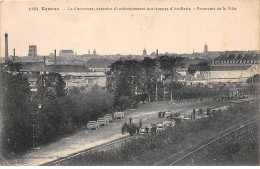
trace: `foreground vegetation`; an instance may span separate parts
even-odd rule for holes
[[[197,146],[202,145],[208,142],[214,137],[222,135],[224,131],[233,126],[254,118],[258,116],[258,104],[243,103],[230,108],[226,111],[223,112],[219,111],[214,113],[212,117],[205,118],[194,121],[185,122],[178,125],[173,128],[168,129],[155,135],[146,135],[145,137],[132,140],[132,142],[128,144],[121,149],[117,152],[105,152],[90,154],[75,158],[65,162],[60,165],[152,165],[161,160],[165,159],[170,156],[181,151],[188,151],[193,148]],[[256,165],[258,164],[251,163],[248,160],[248,164]]]
[[[194,164],[195,165],[222,165],[220,166],[229,165],[259,165],[259,130],[258,126],[251,131],[247,133],[246,134],[246,135],[239,139],[233,137],[233,141],[222,144],[215,144],[211,145],[204,155],[206,158],[201,159],[201,160]]]
[[[19,72],[20,65],[16,63],[10,63],[9,67],[1,67],[0,76],[0,107],[2,120],[1,137],[1,154],[6,158],[11,158],[14,156],[18,156],[30,149],[55,141],[67,135],[75,133],[78,130],[83,128],[89,120],[96,120],[100,117],[109,112],[114,103],[113,100],[113,96],[105,91],[94,87],[92,91],[90,92],[74,95],[67,95],[66,92],[65,84],[60,74],[56,73],[45,74],[38,76],[37,87],[38,85],[37,92],[31,93],[28,78],[24,73]]]

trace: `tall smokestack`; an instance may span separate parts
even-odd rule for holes
[[[45,54],[43,57],[44,65],[46,65],[46,61]]]
[[[13,49],[13,58],[12,59],[14,63],[15,60],[15,49]]]
[[[9,58],[8,55],[9,57],[8,52],[8,35],[9,34],[5,33],[5,59],[6,61],[10,59]]]
[[[158,58],[158,49],[156,49],[156,55]]]
[[[43,59],[43,63],[44,61],[43,66],[43,72],[45,75],[46,71],[46,59],[44,54]]]
[[[57,63],[56,58],[56,48],[54,51],[54,65],[56,66]]]

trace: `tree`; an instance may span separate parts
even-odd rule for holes
[[[151,99],[151,96],[153,91],[156,90],[157,86],[157,82],[160,76],[160,73],[157,68],[157,61],[156,59],[152,59],[148,57],[145,57],[141,62],[141,66],[143,67],[144,71],[145,74],[143,75],[144,79],[145,89],[145,93],[149,94],[148,95],[148,100],[150,103]],[[155,100],[157,99],[156,97]]]
[[[8,72],[14,72],[12,73],[16,72],[19,72],[21,70],[22,66],[22,64],[17,62],[7,61],[6,62],[1,64],[1,70]]]
[[[178,74],[177,69],[179,69],[183,67],[184,65],[184,58],[179,56],[174,56],[162,55],[164,56],[160,56],[159,60],[160,64],[160,68],[164,73],[164,81],[165,83],[168,78],[170,79],[170,82],[168,83],[170,87],[171,101],[172,99],[172,95],[174,88],[174,83],[178,82]],[[165,88],[165,85],[164,86]]]
[[[252,79],[252,77],[249,77],[246,81],[246,83],[255,83],[260,82],[260,74],[255,74]]]
[[[196,73],[197,69],[197,65],[195,64],[190,64],[188,68],[187,73],[188,74],[194,75]]]
[[[190,64],[188,70],[187,69],[187,74],[189,74],[193,75],[198,71],[209,71],[210,69],[210,64],[206,61],[202,61],[204,62],[201,62],[197,64]]]
[[[106,86],[107,90],[113,93],[115,93],[117,87],[121,77],[120,74],[122,73],[121,71],[123,68],[123,61],[121,60],[119,60],[113,63],[109,66],[110,70],[106,72],[107,81],[106,82]]]
[[[118,100],[118,105],[120,106],[120,110],[122,110],[122,111],[126,109],[127,108],[129,108],[132,103],[132,102],[129,96],[125,96],[124,95],[120,96],[120,98]]]
[[[250,94],[258,94],[259,92],[259,86],[255,84],[249,84],[247,88],[247,90],[248,90]]]
[[[198,71],[209,71],[210,69],[210,63],[206,62],[208,61],[205,61],[198,63],[197,68],[198,66]]]
[[[31,116],[30,112],[28,108],[30,97],[30,90],[28,81],[27,77],[23,74],[19,72],[19,65],[14,63],[9,63],[6,65],[1,65],[1,69],[0,78],[1,84],[0,89],[1,87],[2,115],[2,122],[3,126],[2,130],[1,141],[3,155],[8,156],[12,153],[15,154],[19,152],[23,151],[29,147],[31,147],[32,139],[32,125]]]
[[[67,91],[66,91],[65,87],[66,89],[66,85],[62,78],[63,77],[59,74],[56,74],[57,81],[55,87],[56,92],[57,96],[58,97],[62,97],[66,96]]]
[[[54,99],[58,97],[63,97],[67,95],[66,85],[61,76],[59,73],[52,73],[48,74],[43,74],[39,75],[37,82],[38,90],[36,96],[40,98],[47,97],[50,99]]]
[[[79,88],[78,88],[75,86],[73,86],[70,90],[69,88],[69,93],[72,94],[80,94],[81,93]]]
[[[135,60],[128,60],[122,61],[124,60],[120,60],[115,62],[110,66],[110,70],[106,73],[107,77],[107,85],[106,85],[109,92],[110,92],[114,95],[115,99],[115,106],[120,106],[119,103],[119,99],[121,96],[125,96],[130,98],[133,106],[135,104],[134,103],[137,99],[139,95],[143,94],[143,79],[142,74],[143,76],[143,70],[139,62]]]

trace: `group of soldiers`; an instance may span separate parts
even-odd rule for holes
[[[127,122],[124,123],[121,129],[121,133],[123,134],[127,132],[132,136],[133,135],[136,133],[139,134],[139,131],[142,126],[142,120],[140,119],[139,123],[135,124],[132,122],[132,118],[129,119],[129,124],[127,124]],[[181,123],[180,113],[176,113],[178,112],[170,114],[169,118],[175,120],[175,124],[177,124]],[[196,109],[193,109],[193,111],[190,117],[191,120],[195,120],[197,115],[200,115],[203,113],[203,109],[202,108],[198,108],[200,109],[197,109],[197,114],[196,113]],[[156,133],[156,124],[151,124],[151,132],[152,134]],[[158,117],[162,118],[165,117],[165,113],[167,112],[161,112],[161,110],[158,114]],[[210,113],[210,108],[207,108],[207,115],[211,114]],[[149,129],[150,128],[146,127],[146,133],[148,134]]]
[[[180,115],[181,114],[177,112],[175,113],[171,113],[169,117],[170,119],[174,119],[179,117]],[[161,113],[161,110],[158,114],[159,119],[160,118],[164,118],[166,113],[167,112],[163,111]]]
[[[127,132],[130,133],[131,136],[136,133],[140,134],[139,133],[139,130],[142,126],[142,122],[141,118],[138,125],[137,125],[133,123],[132,122],[132,118],[129,119],[129,124],[128,124],[125,122],[122,127],[121,129],[121,133],[123,134]]]
[[[132,122],[132,118],[129,119],[129,124],[127,124],[127,122],[124,123],[121,129],[121,133],[123,134],[127,133],[126,132],[130,134],[130,136],[133,136],[135,134],[139,134],[140,130],[140,129],[142,126],[142,122],[141,118],[138,124],[135,124]],[[156,132],[157,124],[151,124],[151,129],[150,127],[151,134],[155,134]],[[147,127],[145,127],[145,133],[148,134],[149,132],[149,128]]]

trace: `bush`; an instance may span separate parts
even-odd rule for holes
[[[68,134],[72,134],[76,129],[86,125],[88,121],[92,120],[96,120],[103,115],[109,111],[113,104],[113,96],[112,96],[104,91],[94,91],[96,90],[90,92],[82,94],[72,95],[53,100],[48,100],[43,104],[41,112],[40,121],[39,137],[38,141],[40,144],[44,144]]]

